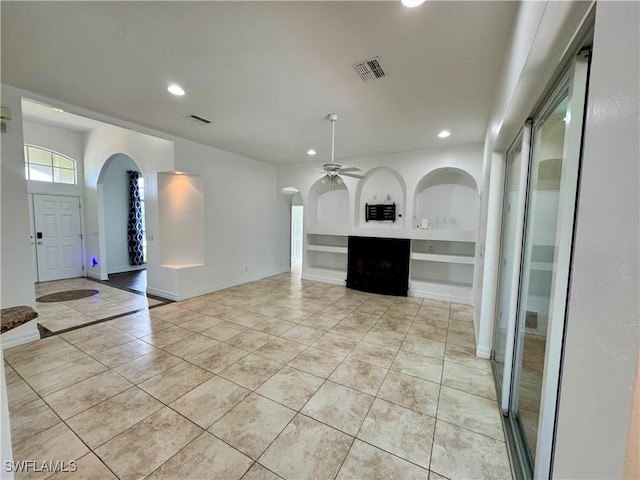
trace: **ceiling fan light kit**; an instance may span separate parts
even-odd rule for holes
[[[331,122],[332,127],[331,146],[331,162],[323,165],[323,169],[326,175],[322,179],[323,184],[329,184],[331,192],[338,185],[342,185],[344,181],[341,175],[348,176],[361,179],[365,177],[350,172],[360,171],[359,167],[349,167],[343,168],[341,164],[335,162],[335,122],[340,117],[335,113],[331,113],[327,117]]]

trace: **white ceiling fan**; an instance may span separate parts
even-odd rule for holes
[[[357,167],[344,167],[339,163],[335,163],[335,123],[338,118],[337,113],[330,113],[327,118],[331,121],[332,127],[331,161],[331,163],[323,164],[323,169],[325,173],[322,182],[330,185],[332,190],[335,186],[343,183],[342,175],[361,179],[366,177],[352,173],[361,170]]]

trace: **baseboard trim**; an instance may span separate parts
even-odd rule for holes
[[[37,319],[35,319],[11,331],[5,333],[1,335],[1,339],[2,349],[6,349],[21,345],[35,341],[40,340],[40,333],[37,327]]]
[[[125,266],[110,268],[107,269],[107,275],[112,274],[124,273],[129,272],[133,272],[137,271],[144,270],[147,268],[145,263],[145,265],[137,266]]]
[[[346,286],[346,280],[332,279],[332,278],[303,274],[301,277],[302,280],[314,281],[317,282],[330,284],[342,286]]]
[[[108,276],[107,274],[103,274],[92,272],[87,272],[87,277],[90,278],[103,281],[107,281],[108,280]]]
[[[174,301],[181,301],[215,292],[221,290],[248,283],[284,273],[289,272],[289,268],[275,270],[259,275],[241,279],[235,281],[218,284],[185,293],[180,295],[176,295],[175,292],[170,292],[147,286],[147,293]]]
[[[491,357],[491,349],[484,347],[480,346],[476,348],[476,356],[482,358],[486,359],[490,359]]]
[[[146,293],[154,296],[174,301],[178,301],[179,299],[174,293],[151,287],[147,286],[146,291]]]
[[[429,299],[450,302],[460,304],[469,305],[473,305],[471,299],[465,297],[452,295],[440,294],[435,294],[425,291],[418,290],[412,289],[408,289],[408,296],[412,297]]]

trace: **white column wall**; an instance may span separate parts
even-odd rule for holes
[[[2,308],[19,305],[35,306],[34,275],[34,267],[32,259],[30,236],[27,188],[24,172],[24,150],[20,91],[2,84],[1,93],[2,106],[11,108],[12,120],[7,123],[7,131],[1,134],[1,214],[2,220],[0,260],[1,280],[1,304]]]
[[[574,250],[569,299],[553,473],[554,478],[623,478],[628,430],[640,427],[631,423],[632,397],[638,366],[640,327],[639,275],[640,215],[639,181],[640,175],[639,116],[640,86],[640,4],[636,2],[597,2],[596,18],[584,140]]]

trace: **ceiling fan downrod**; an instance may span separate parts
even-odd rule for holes
[[[331,157],[331,164],[335,163],[335,123],[338,118],[338,116],[336,113],[332,113],[328,115],[328,117],[331,122],[332,126],[332,136]]]

